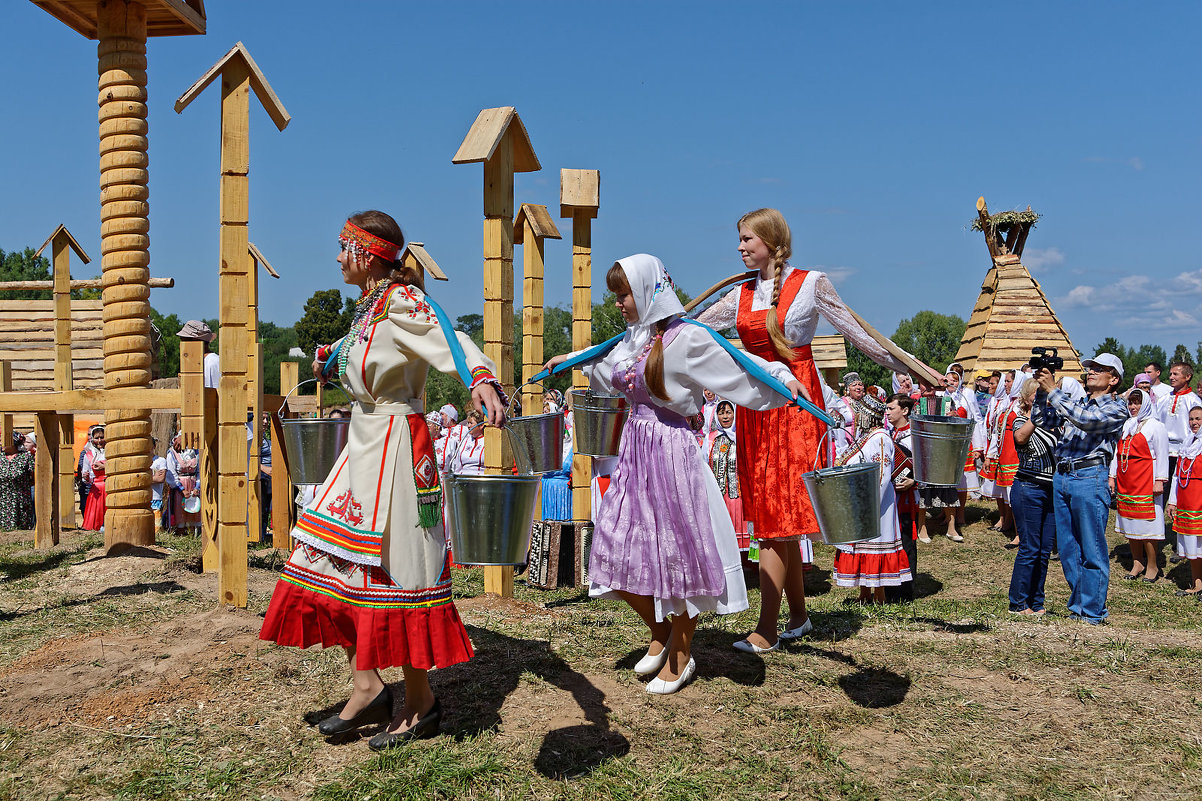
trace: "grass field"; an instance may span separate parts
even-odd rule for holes
[[[1110,625],[1095,627],[1067,620],[1063,607],[1068,592],[1056,562],[1050,567],[1048,615],[1044,620],[1008,615],[1006,595],[1013,555],[986,526],[984,506],[973,506],[963,546],[941,538],[919,547],[921,600],[899,606],[860,607],[828,578],[833,549],[818,546],[818,567],[806,577],[816,632],[806,640],[763,658],[740,654],[729,645],[752,627],[759,593],[751,589],[753,612],[702,620],[694,647],[700,677],[675,697],[650,697],[630,669],[646,645],[638,618],[620,603],[590,601],[580,590],[541,592],[518,582],[515,599],[484,598],[478,570],[455,571],[457,602],[478,653],[471,663],[431,674],[447,713],[443,736],[377,757],[360,737],[331,743],[306,722],[337,709],[350,690],[341,652],[299,651],[261,643],[256,636],[283,553],[252,550],[250,607],[240,611],[215,607],[215,576],[199,574],[195,541],[163,535],[157,548],[119,559],[99,559],[97,536],[70,532],[54,551],[33,551],[29,532],[4,535],[0,550],[0,799],[185,799],[206,798],[351,799],[506,798],[562,799],[1009,798],[1202,798],[1202,604],[1173,596],[1174,584],[1117,581],[1127,548],[1118,546],[1112,568]],[[1169,576],[1183,586],[1189,568],[1175,565]]]

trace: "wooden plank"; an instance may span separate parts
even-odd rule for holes
[[[486,161],[492,157],[500,144],[516,111],[512,105],[481,110],[460,145],[452,159],[453,164],[472,163]]]
[[[57,415],[59,453],[58,457],[59,495],[59,519],[61,528],[76,528],[76,493],[73,480],[75,466],[74,445],[74,416],[67,414]]]
[[[35,459],[34,499],[36,520],[35,527],[35,548],[47,549],[59,544],[60,527],[59,504],[60,506],[58,461],[60,457],[58,439],[59,431],[57,417],[53,412],[37,413],[35,429],[37,444]]]
[[[0,411],[14,411],[4,409],[4,405],[15,398],[22,397],[12,392],[12,364],[7,361],[0,361]],[[0,420],[0,448],[6,447],[13,442],[13,418],[11,414],[4,414]],[[34,408],[19,410],[24,411],[42,412],[48,407],[38,406]]]
[[[240,40],[215,64],[207,71],[175,101],[174,108],[177,113],[181,113],[200,93],[221,74],[223,81],[228,77],[234,76],[240,80],[244,74],[249,88],[253,88],[260,102],[279,130],[284,130],[290,122],[290,116],[263,74]]]
[[[573,214],[578,210],[596,210],[599,206],[599,170],[591,169],[561,169],[560,180],[561,184],[561,216],[566,217],[574,215],[562,214],[562,207],[572,207]],[[590,216],[596,217],[595,211]]]
[[[0,292],[7,291],[40,290],[54,290],[54,280],[28,280],[26,281],[14,281],[0,282]],[[92,279],[76,279],[70,280],[70,290],[87,289],[103,289],[103,282],[101,278]],[[174,277],[151,277],[147,283],[152,288],[174,288]],[[76,300],[72,301],[73,308],[76,304],[88,304],[83,308],[90,308],[93,303],[98,309],[101,301],[95,300]],[[15,302],[39,304],[53,303],[52,301],[34,300],[32,301],[5,301],[11,303]]]
[[[148,410],[157,409],[178,409],[180,405],[180,394],[177,390],[127,387],[110,390],[80,389],[63,392],[26,393],[6,392],[0,396],[0,413],[52,411],[67,412],[77,412],[103,410],[107,408]],[[10,362],[0,362],[4,366]]]

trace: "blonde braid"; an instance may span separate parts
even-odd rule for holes
[[[786,363],[793,358],[792,347],[781,327],[779,320],[778,307],[787,255],[785,247],[781,245],[776,245],[772,259],[774,268],[774,282],[770,308],[765,322],[768,335],[779,358]]]

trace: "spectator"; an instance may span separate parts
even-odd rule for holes
[[[166,483],[169,489],[169,518],[167,527],[178,533],[182,529],[199,530],[201,523],[200,509],[189,513],[185,507],[186,502],[189,506],[197,502],[188,503],[189,498],[199,498],[199,452],[195,449],[182,449],[182,434],[178,432],[173,436],[166,458]]]
[[[24,449],[25,437],[15,431],[11,442],[4,443],[3,453],[0,457],[0,530],[26,530],[34,527],[34,508],[31,490],[34,481],[35,459],[34,453]]]
[[[484,437],[484,415],[478,409],[472,409],[467,415],[465,423],[467,430],[457,442],[450,444],[455,448],[450,459],[450,472],[457,474],[479,475],[484,473],[484,458],[485,454]]]
[[[1167,385],[1161,382],[1162,367],[1160,363],[1156,361],[1150,361],[1144,368],[1144,374],[1148,376],[1155,401],[1154,405],[1158,405],[1162,399],[1172,394],[1173,390]]]
[[[1053,485],[1053,502],[1061,565],[1070,588],[1068,607],[1072,617],[1094,624],[1103,623],[1108,616],[1106,602],[1109,579],[1109,565],[1106,533],[1111,497],[1105,478],[1122,428],[1129,415],[1126,403],[1112,395],[1122,379],[1123,364],[1114,354],[1100,353],[1093,359],[1084,360],[1087,396],[1083,401],[1072,402],[1067,393],[1057,387],[1053,374],[1047,369],[1037,370],[1035,378],[1043,392],[1037,394],[1033,414],[1037,426],[1048,428],[1062,427],[1063,434],[1055,449],[1056,469]]]
[[[1189,420],[1191,435],[1181,449],[1173,478],[1165,513],[1177,535],[1177,547],[1179,556],[1190,561],[1191,577],[1189,589],[1177,589],[1176,596],[1192,596],[1197,600],[1202,598],[1202,461],[1198,458],[1202,451],[1202,407],[1191,410]]]
[[[203,379],[205,388],[218,388],[221,374],[219,356],[211,351],[211,344],[216,336],[205,322],[198,320],[189,320],[177,334],[178,338],[182,341],[200,341],[204,343],[203,370]]]
[[[705,436],[703,448],[709,466],[715,477],[719,489],[732,521],[740,551],[747,552],[750,542],[744,521],[737,475],[735,419],[736,411],[733,402],[723,399],[716,403],[715,420],[718,427]]]
[[[164,510],[164,497],[166,486],[166,459],[162,456],[155,455],[152,461],[151,470],[151,485],[152,493],[151,510],[160,513],[161,528],[166,529],[166,522],[167,516]],[[152,436],[152,443],[153,451],[157,453],[158,447],[156,438]]]
[[[271,414],[265,412],[262,416],[262,429],[259,453],[260,511],[260,543],[271,544],[272,540],[269,533],[273,501],[272,490],[272,442],[270,438],[271,423]]]
[[[543,394],[543,413],[548,414],[562,411],[564,407],[564,399],[563,395],[559,390],[552,388],[548,388]]]
[[[1126,398],[1131,417],[1124,425],[1115,458],[1111,461],[1109,489],[1117,498],[1116,532],[1127,537],[1133,561],[1131,572],[1123,577],[1127,580],[1135,580],[1143,573],[1143,582],[1152,583],[1161,578],[1156,558],[1159,544],[1164,538],[1164,521],[1163,517],[1164,487],[1169,478],[1166,435],[1163,425],[1153,416],[1153,398],[1138,389],[1131,389]]]
[[[1046,573],[1056,533],[1053,497],[1053,486],[1055,470],[1054,451],[1059,435],[1058,429],[1038,426],[1032,416],[1033,401],[1039,388],[1035,381],[1026,381],[1019,389],[1017,413],[1011,426],[1020,464],[1009,492],[1020,542],[1013,569],[1009,591],[1009,612],[1027,615],[1043,615]]]
[[[915,600],[915,584],[917,577],[916,514],[919,510],[913,474],[911,427],[909,419],[915,401],[908,394],[899,392],[891,397],[886,407],[886,416],[891,425],[891,435],[895,448],[892,478],[897,499],[897,511],[901,543],[910,571],[910,579],[895,587],[887,587],[885,591],[886,600],[890,602],[911,601]]]
[[[105,474],[106,462],[104,450],[105,439],[104,426],[94,426],[91,432],[91,440],[86,448],[90,451],[83,464],[82,477],[89,487],[89,491],[81,528],[86,530],[103,531],[106,508]]]
[[[1170,475],[1173,471],[1180,448],[1189,435],[1188,418],[1190,410],[1202,405],[1202,400],[1189,388],[1194,373],[1192,367],[1184,362],[1176,362],[1170,367],[1169,380],[1171,392],[1163,397],[1157,404],[1160,422],[1164,425],[1168,439],[1169,467]]]

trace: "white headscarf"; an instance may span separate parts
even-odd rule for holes
[[[1155,403],[1155,399],[1152,392],[1134,389],[1130,392],[1140,392],[1142,396],[1141,405],[1138,414],[1133,418],[1129,418],[1124,425],[1123,432],[1123,436],[1126,436],[1137,430],[1140,425],[1146,420],[1151,419],[1154,411]]]
[[[1015,376],[1010,389],[1009,396],[1012,403],[1018,399],[1022,386],[1033,377],[1029,374],[1018,371]]]
[[[1196,459],[1202,452],[1202,429],[1197,433],[1190,433],[1179,451],[1178,458],[1191,459]],[[1150,405],[1145,403],[1145,406]]]
[[[454,406],[447,404],[440,408],[439,412],[447,415],[452,422],[458,422],[458,413]]]
[[[715,407],[725,404],[730,404],[734,416],[729,427],[723,427],[718,419],[717,412],[717,407],[715,411],[713,425],[715,431],[719,431],[724,434],[730,439],[732,443],[736,442],[736,432],[737,408],[733,402],[719,398]]]
[[[1059,383],[1060,389],[1071,397],[1074,403],[1086,398],[1087,395],[1082,385],[1077,379],[1067,376],[1061,378]]]
[[[636,254],[617,261],[625,274],[638,314],[638,322],[627,325],[626,336],[614,347],[613,356],[615,365],[629,367],[637,360],[644,346],[652,339],[654,324],[663,319],[684,314],[684,309],[675,292],[674,286],[663,263],[657,258],[648,254]]]

